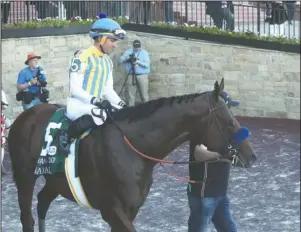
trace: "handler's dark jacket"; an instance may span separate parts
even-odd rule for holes
[[[189,171],[190,179],[198,181],[205,180],[203,183],[198,183],[194,184],[190,183],[188,184],[187,189],[188,193],[192,194],[198,197],[222,197],[226,196],[227,192],[231,164],[223,162],[218,162],[214,163],[205,163],[189,164]],[[198,145],[190,140],[190,161],[195,161],[194,152],[195,146]]]

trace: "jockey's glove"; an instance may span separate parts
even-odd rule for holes
[[[97,106],[101,109],[109,110],[111,112],[112,111],[112,107],[111,103],[107,100],[104,100],[100,102]]]
[[[101,100],[100,99],[96,97],[92,97],[90,101],[91,104],[94,105],[99,106],[97,105],[101,103]]]
[[[127,107],[126,103],[123,101],[121,101],[117,104],[123,108]]]
[[[104,100],[102,101],[101,99],[94,97],[92,97],[91,100],[91,104],[95,105],[96,106],[101,109],[106,109],[110,111],[111,111],[112,107],[109,101],[108,100]]]
[[[103,101],[98,98],[94,97],[92,97],[91,102],[94,105],[101,109],[108,110],[111,112],[112,108],[112,106],[108,100],[103,100]]]

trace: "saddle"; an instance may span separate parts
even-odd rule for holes
[[[76,139],[70,140],[68,130],[70,124],[74,122],[66,116],[66,107],[61,107],[55,112],[54,112],[45,128],[42,141],[42,149],[38,160],[35,175],[43,175],[47,174],[51,175],[55,173],[64,171],[65,163],[65,159],[72,153],[70,148],[73,143],[75,148],[74,154],[77,160],[77,150],[79,146],[80,140],[89,135],[91,129],[87,129]]]

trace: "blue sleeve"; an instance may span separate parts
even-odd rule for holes
[[[150,66],[150,61],[148,53],[146,50],[143,50],[142,57],[142,59],[140,60],[145,67],[145,68],[149,68]]]
[[[24,71],[23,70],[19,72],[18,77],[17,84],[21,85],[26,83],[26,76]]]
[[[126,59],[130,53],[130,49],[129,49],[127,50],[126,50],[122,56],[120,58],[120,63],[124,63]]]

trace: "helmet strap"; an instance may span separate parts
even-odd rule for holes
[[[99,39],[98,43],[99,42],[101,46],[103,46],[107,38],[107,36],[103,36]]]
[[[106,54],[105,53],[103,49],[103,46],[107,38],[107,36],[103,36],[98,38],[98,42],[100,46],[100,48],[102,52],[102,53]]]

